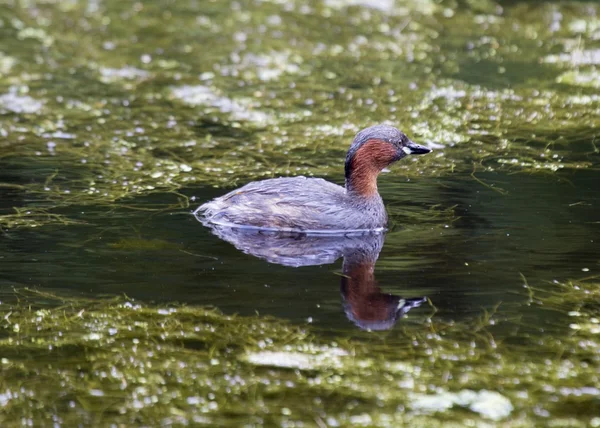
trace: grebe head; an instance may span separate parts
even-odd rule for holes
[[[391,164],[410,154],[425,154],[431,152],[431,149],[413,142],[401,131],[389,125],[377,125],[362,130],[356,136],[349,150],[346,158],[345,169],[346,188],[348,192],[354,193],[364,197],[369,197],[377,195],[376,179],[379,172]]]

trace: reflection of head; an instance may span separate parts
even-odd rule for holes
[[[419,306],[426,301],[425,297],[406,299],[394,295],[381,293],[377,295],[364,296],[351,302],[343,293],[344,301],[344,310],[348,319],[360,328],[364,330],[387,330],[393,327],[397,321],[411,309]]]
[[[349,320],[362,329],[377,330],[386,330],[391,328],[395,325],[396,321],[414,307],[420,306],[427,298],[422,297],[406,299],[390,294],[382,293],[376,282],[374,272],[374,266],[378,255],[357,254],[356,253],[346,255],[343,266],[343,275],[341,283],[341,291],[344,302],[344,310]]]

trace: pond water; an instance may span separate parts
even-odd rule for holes
[[[600,122],[600,8],[594,2],[392,1],[190,1],[8,2],[0,12],[0,321],[0,423],[5,426],[53,424],[57,426],[404,426],[600,426],[600,213],[598,126]],[[329,238],[251,234],[206,227],[191,214],[199,204],[253,180],[290,175],[322,176],[341,185],[345,152],[357,130],[381,121],[393,124],[435,151],[428,155],[403,159],[377,182],[390,218],[390,230],[381,235]]]
[[[302,244],[302,237],[281,238],[295,248],[289,259],[276,260],[277,243],[261,242],[248,246],[244,241],[255,239],[253,234],[244,234],[238,239],[248,255],[220,239],[194,218],[189,209],[167,209],[157,212],[143,210],[174,197],[166,193],[132,200],[138,210],[75,206],[63,212],[68,218],[86,223],[72,226],[52,225],[31,229],[7,230],[2,243],[3,266],[2,281],[7,286],[36,286],[92,295],[121,294],[148,301],[212,305],[228,313],[273,315],[301,323],[307,320],[324,329],[352,329],[342,310],[340,280],[343,250],[323,258],[313,257],[303,266],[302,256],[311,257],[311,249],[324,247],[319,239],[314,243]],[[598,197],[596,172],[583,171],[569,175],[545,177],[483,173],[477,178],[504,190],[502,194],[482,185],[467,175],[443,179],[421,178],[409,181],[383,175],[379,186],[388,206],[392,228],[386,235],[375,268],[376,279],[385,292],[405,297],[427,297],[440,312],[436,315],[459,320],[507,301],[523,300],[523,278],[540,283],[581,278],[597,274],[598,260],[595,243],[600,237],[600,223],[596,222]],[[201,202],[226,191],[202,188],[185,188],[180,191]],[[533,314],[530,308],[519,308],[537,320],[536,327],[543,328],[544,312]],[[18,199],[4,198],[12,206],[20,204]],[[335,241],[324,248],[338,248]],[[406,215],[407,209],[419,219]],[[422,308],[417,311],[428,313],[430,309]]]

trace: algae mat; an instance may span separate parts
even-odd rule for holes
[[[0,371],[1,426],[523,426],[600,426],[598,287],[600,224],[597,126],[600,120],[600,8],[595,2],[548,2],[465,0],[120,1],[0,1]],[[379,180],[392,225],[373,271],[382,293],[397,303],[428,297],[387,331],[363,331],[348,316],[339,264],[297,268],[267,264],[213,237],[188,214],[199,203],[249,181],[282,175],[322,176],[343,183],[342,162],[353,134],[360,129],[381,121],[399,126],[414,140],[435,149],[429,156],[403,162]]]

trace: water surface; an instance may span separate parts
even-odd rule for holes
[[[598,322],[600,216],[598,128],[600,115],[599,78],[600,19],[594,2],[300,1],[146,2],[8,2],[0,14],[0,289],[2,304],[0,421],[7,426],[53,420],[56,425],[93,425],[324,426],[481,425],[522,426],[597,426],[600,396]],[[199,204],[250,181],[279,176],[309,175],[341,183],[345,153],[356,131],[380,121],[399,126],[415,141],[435,149],[430,155],[403,159],[378,181],[391,220],[388,232],[375,244],[354,243],[354,251],[298,238],[285,251],[320,248],[319,263],[276,263],[279,250],[256,244],[259,258],[219,238],[190,214]]]

